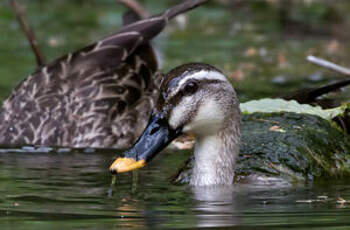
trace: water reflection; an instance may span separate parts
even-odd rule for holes
[[[235,186],[216,186],[214,187],[190,187],[193,193],[194,199],[198,201],[193,209],[198,212],[196,212],[197,223],[197,227],[214,227],[233,226],[239,224],[239,219],[237,214],[237,210],[235,206],[237,204],[236,199],[237,199]]]

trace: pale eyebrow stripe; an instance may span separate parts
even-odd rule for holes
[[[201,79],[216,80],[227,81],[226,77],[222,74],[216,71],[210,71],[202,70],[202,71],[191,74],[185,77],[179,81],[178,86],[180,86],[185,83],[188,79],[195,79],[199,80]]]
[[[207,80],[214,80],[223,81],[227,82],[228,81],[226,77],[222,74],[221,73],[216,71],[211,71],[204,70],[191,74],[185,77],[179,81],[177,85],[176,90],[173,91],[173,93],[171,93],[171,96],[175,95],[179,90],[183,84],[187,82],[187,80],[191,79],[200,80],[206,79]]]

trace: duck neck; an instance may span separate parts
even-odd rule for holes
[[[194,153],[195,159],[193,173],[190,182],[191,185],[199,186],[228,185],[234,183],[234,170],[236,158],[239,152],[240,132],[239,121],[237,125],[229,121],[230,124],[225,125],[221,130],[212,135],[196,136],[196,141]]]

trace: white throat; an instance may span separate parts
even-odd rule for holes
[[[190,182],[191,185],[200,186],[225,185],[233,184],[234,180],[234,171],[236,158],[239,152],[239,138],[240,140],[239,132],[237,137],[231,133],[237,127],[230,127],[210,136],[206,136],[196,137],[196,141],[194,153],[195,160],[194,164],[193,173]]]

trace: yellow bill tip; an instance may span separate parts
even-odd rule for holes
[[[122,158],[120,157],[115,160],[110,167],[110,171],[116,173],[121,173],[131,171],[140,168],[144,167],[146,165],[146,161],[145,160],[141,160],[137,161],[135,159],[131,158]]]

